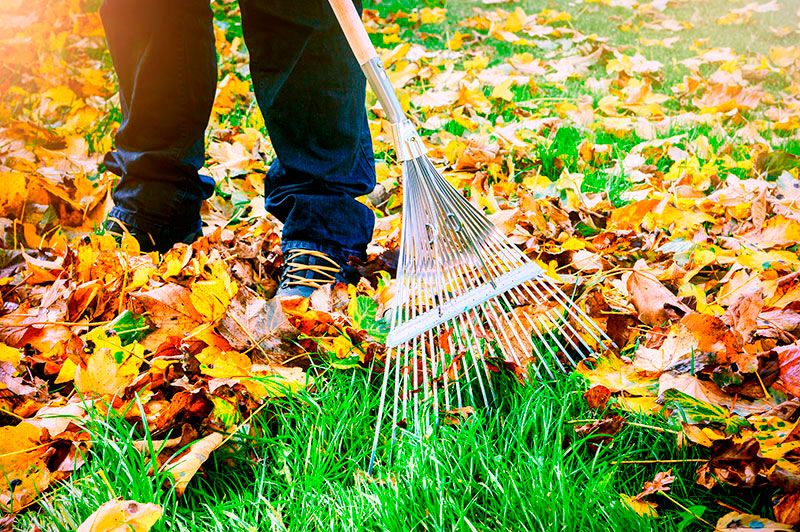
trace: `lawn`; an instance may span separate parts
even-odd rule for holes
[[[766,286],[763,301],[776,300],[774,284],[800,266],[794,229],[775,237],[767,219],[759,241],[743,234],[756,215],[756,194],[772,197],[797,180],[800,154],[798,87],[800,12],[792,2],[689,1],[561,0],[502,2],[384,0],[366,4],[365,21],[397,87],[447,178],[544,267],[579,280],[581,303],[615,339],[627,368],[647,347],[657,351],[677,320],[648,323],[633,290],[623,288],[638,259],[645,259],[688,310],[716,319],[732,307],[729,294],[756,277]],[[711,489],[696,483],[697,468],[708,461],[710,449],[687,441],[682,421],[723,430],[683,412],[680,400],[664,409],[663,374],[695,379],[695,351],[690,365],[668,364],[635,377],[659,393],[637,394],[587,363],[577,372],[521,382],[506,372],[497,375],[498,404],[421,436],[405,431],[393,446],[385,434],[379,441],[375,471],[368,472],[381,381],[354,335],[325,311],[304,308],[286,311],[298,331],[291,354],[303,353],[302,383],[251,395],[225,418],[217,398],[210,422],[190,419],[153,435],[151,394],[132,375],[119,394],[90,393],[77,377],[61,380],[65,355],[47,377],[53,397],[98,396],[79,422],[87,462],[24,500],[27,510],[2,523],[16,530],[73,531],[102,504],[116,498],[160,505],[164,514],[152,530],[708,530],[731,510],[775,519],[774,499],[792,491],[763,474],[752,485],[718,483]],[[135,251],[120,252],[125,266],[109,265],[114,252],[97,229],[112,179],[99,162],[120,119],[111,67],[96,18],[97,1],[65,1],[53,31],[41,9],[35,25],[0,43],[0,51],[32,54],[0,66],[0,175],[34,191],[3,197],[2,302],[24,307],[26,298],[57,308],[55,292],[36,292],[71,274],[83,284],[104,278],[110,296],[95,293],[46,318],[71,335],[92,334],[125,308],[148,316],[149,335],[129,341],[159,352],[171,333],[183,334],[204,323],[220,328],[223,311],[202,309],[195,291],[190,297],[203,319],[152,320],[156,307],[132,292],[166,284],[194,289],[200,281],[226,293],[225,308],[244,293],[270,302],[279,265],[275,225],[262,224],[261,179],[273,156],[262,118],[251,96],[244,43],[234,1],[214,3],[221,73],[217,102],[208,135],[207,169],[217,180],[217,192],[205,208],[208,239],[190,260],[181,250],[142,266]],[[398,243],[401,179],[380,110],[367,94],[380,188],[366,200],[379,217],[367,275],[371,283],[347,294],[384,305],[385,277]],[[164,468],[161,441],[199,427],[227,434],[180,496]],[[761,399],[775,406],[796,394],[783,371],[765,386],[758,361],[752,373],[734,371],[735,386],[717,379],[727,418],[739,416],[735,403]],[[40,337],[15,346],[20,323],[9,314],[1,324],[3,347],[23,348],[32,368],[49,356]],[[739,351],[765,353],[796,338],[748,331]],[[628,504],[657,474],[670,470],[674,478],[668,489]],[[2,394],[3,427],[35,414]],[[590,408],[584,393],[601,382],[616,395],[606,406]],[[614,415],[625,419],[613,434],[575,429]],[[769,183],[733,201],[728,178]],[[54,257],[87,258],[95,262],[76,273]],[[740,395],[739,385],[757,378],[764,395]],[[347,310],[348,326],[369,330],[376,318],[362,321]],[[303,319],[329,324],[324,332],[303,329]],[[26,24],[11,5],[5,25]],[[792,206],[780,211],[770,203],[770,213],[792,221]],[[266,258],[245,255],[253,242]],[[25,44],[26,32],[50,39]],[[214,268],[215,260],[230,266],[230,276]],[[794,312],[791,303],[761,306]],[[142,279],[129,274],[136,266],[147,272]],[[625,407],[631,397],[649,406]],[[210,349],[214,341],[193,331]],[[258,348],[242,350],[256,361]],[[91,245],[78,242],[94,231]],[[29,147],[36,160],[19,155]],[[22,257],[22,248],[42,253]]]

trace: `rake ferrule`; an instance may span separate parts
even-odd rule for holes
[[[396,148],[397,158],[399,162],[405,162],[425,156],[427,151],[417,131],[410,119],[405,119],[400,122],[390,124],[393,138]]]
[[[416,129],[412,122],[406,115],[379,57],[374,57],[364,63],[361,67],[380,104],[387,116],[397,153],[397,157],[400,162],[408,161],[425,155],[426,150]]]

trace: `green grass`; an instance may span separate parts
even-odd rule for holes
[[[133,448],[132,441],[149,438],[140,428],[117,417],[95,414],[87,426],[94,442],[86,467],[44,499],[38,511],[24,515],[19,525],[35,524],[43,530],[71,531],[102,503],[115,496],[164,505],[165,515],[156,530],[610,530],[676,530],[683,519],[698,522],[668,499],[657,500],[666,517],[656,520],[640,517],[620,502],[619,492],[635,495],[655,473],[672,467],[677,477],[671,496],[680,504],[713,519],[724,512],[708,491],[693,485],[694,463],[618,465],[618,461],[679,460],[697,457],[701,450],[677,449],[673,432],[675,425],[661,418],[631,416],[628,420],[653,427],[627,426],[610,443],[601,445],[596,453],[574,433],[572,420],[598,418],[598,413],[589,411],[582,394],[584,387],[581,377],[560,375],[556,380],[521,386],[511,379],[500,380],[498,405],[491,411],[482,412],[460,427],[442,426],[433,436],[422,440],[406,435],[392,448],[385,438],[380,447],[377,467],[372,476],[365,473],[370,453],[378,397],[377,378],[372,383],[363,370],[327,372],[319,390],[276,401],[224,447],[215,452],[182,498],[176,497],[165,474],[150,475],[149,452],[142,455]],[[728,503],[757,512],[768,504],[767,493],[750,500],[725,498]]]

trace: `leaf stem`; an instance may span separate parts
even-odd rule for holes
[[[693,512],[691,510],[663,491],[659,491],[658,493],[667,499],[680,508],[688,513],[701,522],[705,524],[714,530],[716,530],[716,526],[707,521],[700,516]]]
[[[694,459],[690,458],[688,459],[670,459],[638,460],[633,460],[613,461],[609,463],[612,465],[620,465],[643,464],[654,464],[687,463],[697,463],[709,461],[707,459],[699,458]]]

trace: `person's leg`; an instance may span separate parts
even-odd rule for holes
[[[266,204],[269,211],[284,222],[283,247],[285,251],[299,248],[323,251],[344,265],[350,255],[363,258],[372,235],[374,216],[370,209],[354,199],[370,192],[375,186],[374,160],[365,107],[365,79],[326,0],[240,0],[245,38],[251,56],[251,72],[257,99],[278,158],[271,166],[266,181]]]
[[[201,230],[200,209],[202,202],[214,192],[213,179],[197,174],[204,163],[204,134],[214,100],[217,74],[215,45],[209,0],[105,0],[100,11],[120,88],[119,94],[123,120],[115,139],[115,150],[106,155],[105,166],[121,178],[113,193],[114,207],[108,217],[147,237],[144,247],[165,251],[176,242],[189,238]]]

